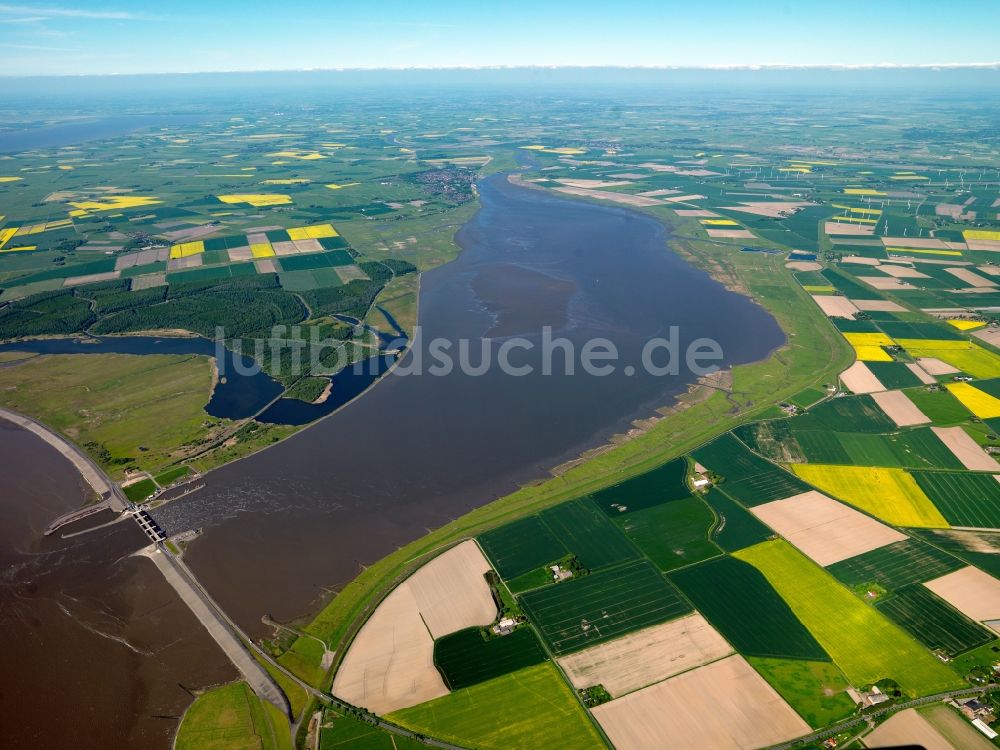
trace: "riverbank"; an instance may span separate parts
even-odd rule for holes
[[[108,506],[120,512],[124,507],[117,495],[114,486],[107,478],[103,471],[79,448],[64,438],[54,430],[36,419],[7,408],[0,407],[0,419],[15,425],[38,436],[57,451],[72,464],[100,501],[117,502],[120,507]]]

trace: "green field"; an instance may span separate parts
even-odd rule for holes
[[[837,667],[831,662],[754,657],[749,657],[748,661],[812,728],[827,726],[854,713],[855,705],[845,691],[849,684]]]
[[[808,438],[815,434],[826,436],[835,434],[824,432],[820,433],[806,432],[799,436],[792,433],[792,419],[774,419],[745,424],[732,431],[739,439],[754,451],[772,461],[784,463],[793,463],[807,460],[804,450],[805,442],[798,438]],[[831,443],[839,450],[843,451],[835,439]]]
[[[541,631],[551,650],[558,655],[564,654],[606,641],[653,624],[663,622],[689,612],[691,608],[672,585],[655,570],[649,562],[643,560],[629,563],[623,566],[525,593],[518,598],[526,613]]]
[[[307,636],[300,636],[292,644],[277,660],[279,664],[309,684],[316,684],[322,680],[325,671],[319,666],[325,653],[321,642],[314,638]]]
[[[693,452],[695,459],[712,471],[723,476],[725,480],[723,487],[727,494],[745,504],[752,506],[806,492],[810,488],[794,476],[754,454],[732,434],[727,433],[708,445]]]
[[[146,478],[123,487],[122,490],[127,498],[134,503],[139,503],[144,501],[152,495],[156,490],[156,485],[152,479]]]
[[[542,512],[541,518],[549,529],[585,567],[594,570],[639,557],[639,552],[597,506],[586,498],[555,506]]]
[[[913,471],[912,475],[925,494],[930,498],[950,524],[954,526],[981,528],[1000,528],[1000,484],[992,475],[967,472],[945,472]]]
[[[167,463],[173,463],[177,451],[203,438],[207,428],[221,423],[204,412],[211,390],[211,368],[207,357],[175,355],[74,354],[35,357],[16,365],[0,368],[0,403],[32,416],[61,432],[82,448],[113,477],[121,477],[125,469],[154,470]]]
[[[555,582],[552,572],[549,567],[539,567],[533,569],[528,572],[506,581],[506,584],[511,593],[518,594],[526,591],[544,586]]]
[[[339,713],[331,709],[324,712],[319,738],[319,750],[420,750],[428,746],[423,743],[408,737],[390,733],[347,714]]]
[[[212,689],[199,696],[186,712],[178,730],[174,746],[178,750],[291,750],[291,736],[287,720],[271,705],[262,703],[243,681]]]
[[[798,419],[754,423],[741,427],[738,433],[753,448],[772,460],[789,463],[841,464],[846,465],[917,468],[962,469],[962,464],[927,426],[881,434],[868,432],[837,432],[830,430],[800,429]]]
[[[452,691],[471,686],[545,661],[547,657],[533,630],[528,627],[522,627],[507,636],[484,638],[479,628],[466,629],[438,638],[434,644],[434,662],[448,687]]]
[[[820,661],[829,660],[829,656],[759,571],[750,565],[732,557],[724,557],[671,573],[670,578],[693,604],[738,651],[747,656],[774,657]]]
[[[930,543],[940,547],[964,562],[974,565],[1000,579],[1000,531],[991,531],[935,530],[914,529],[913,532]]]
[[[738,558],[748,562],[761,571],[803,624],[808,628],[853,685],[863,686],[888,677],[895,680],[908,695],[932,694],[959,687],[964,684],[957,674],[940,662],[904,631],[854,595],[823,570],[783,540],[774,540],[734,553]]]
[[[715,513],[717,522],[710,535],[711,540],[723,550],[730,552],[756,544],[773,536],[772,530],[760,521],[748,511],[717,488],[712,488],[705,496],[705,501]]]
[[[903,362],[867,362],[867,367],[887,389],[896,389],[922,385],[920,380]],[[885,331],[885,323],[881,326]]]
[[[905,394],[923,414],[925,414],[936,426],[949,426],[962,423],[969,419],[970,413],[952,393],[946,390],[930,391],[924,387],[905,390]]]
[[[497,572],[506,580],[519,576],[565,556],[568,551],[566,547],[549,529],[538,516],[529,516],[498,528],[481,535],[478,540]]]
[[[909,538],[830,565],[825,569],[847,586],[854,587],[875,583],[890,591],[915,583],[922,583],[962,567],[962,562],[948,553],[915,538]]]
[[[563,750],[591,750],[605,745],[580,704],[553,664],[547,663],[527,668],[388,715],[390,720],[417,732],[478,750],[509,750],[516,747],[559,748]]]
[[[170,468],[154,477],[155,482],[162,487],[167,487],[176,482],[183,477],[187,476],[190,470],[187,466],[179,466]]]
[[[683,498],[691,494],[686,483],[687,460],[680,458],[639,476],[595,493],[591,497],[604,512],[614,518],[622,513],[629,513],[642,510],[669,501]],[[621,507],[628,508],[624,512]]]
[[[895,423],[881,410],[869,395],[843,397],[825,401],[794,420],[794,430],[827,430],[837,432],[864,432],[887,433],[897,430]]]
[[[922,321],[913,322],[893,321],[884,321],[879,324],[880,329],[894,339],[919,339],[942,340],[962,340],[963,338],[952,326]],[[953,283],[953,279],[949,279],[948,284]]]
[[[712,511],[699,498],[687,497],[625,515],[616,521],[630,539],[664,572],[721,554],[721,549],[709,539],[709,532],[716,520]]]
[[[804,409],[808,408],[827,396],[827,392],[818,388],[809,388],[793,396],[788,401]]]
[[[920,427],[886,435],[863,433],[842,433],[834,434],[843,447],[848,459],[844,463],[861,466],[956,469],[962,468],[962,464],[928,427]],[[819,457],[809,456],[809,460],[816,463],[826,463]]]
[[[951,657],[993,641],[994,637],[991,633],[954,609],[921,584],[910,584],[899,589],[889,598],[878,601],[875,605],[877,609],[913,635],[929,649],[942,651]]]

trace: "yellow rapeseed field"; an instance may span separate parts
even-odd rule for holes
[[[896,342],[914,357],[928,357],[940,359],[976,378],[990,378],[1000,376],[1000,356],[969,341],[909,339],[900,339]]]
[[[879,361],[886,362],[893,361],[892,357],[880,346],[858,345],[853,345],[857,359],[863,361]]]
[[[160,200],[154,197],[136,196],[109,196],[99,199],[90,201],[72,202],[68,204],[75,208],[86,211],[103,211],[120,210],[162,204]]]
[[[0,183],[4,183],[18,181],[24,179],[19,176],[0,176]]]
[[[181,258],[202,253],[205,251],[204,241],[195,241],[184,243],[176,244],[171,247],[170,254],[171,259]]]
[[[219,200],[227,204],[246,203],[255,207],[265,207],[277,205],[283,205],[292,203],[292,197],[284,194],[227,194],[216,196]]]
[[[923,527],[946,528],[949,524],[908,473],[901,469],[817,464],[795,464],[791,467],[797,475],[821,490],[893,525],[908,527]]]
[[[587,150],[583,149],[570,147],[561,147],[549,148],[543,145],[531,145],[519,147],[528,150],[532,150],[540,152],[564,155],[578,155],[585,154]]]
[[[843,192],[847,195],[872,196],[883,196],[887,193],[878,190],[863,188],[844,188]]]
[[[832,217],[832,220],[840,222],[858,223],[867,224],[878,224],[878,219],[861,216],[839,215]]]
[[[17,233],[18,229],[17,227],[8,227],[10,228],[0,229],[0,249],[2,249],[13,236]]]
[[[43,232],[72,226],[72,221],[69,219],[64,219],[51,222],[42,223],[33,225],[22,226],[17,232],[18,236],[41,233]]]
[[[1000,231],[990,230],[963,230],[963,237],[967,240],[985,240],[1000,241]]]
[[[980,321],[950,319],[946,322],[959,330],[964,331],[979,328],[985,325],[985,322]]]
[[[255,243],[250,246],[251,252],[253,257],[257,258],[270,257],[275,256],[275,252],[270,243]]]
[[[867,333],[849,332],[843,334],[849,343],[855,346],[890,346],[894,344],[893,339],[884,333],[878,332],[873,332]]]
[[[703,225],[714,226],[739,226],[738,222],[728,219],[702,219],[701,222]]]
[[[973,414],[981,419],[1000,417],[1000,400],[966,382],[946,383],[946,388]]]
[[[338,236],[338,233],[331,224],[323,224],[308,226],[287,229],[290,240],[299,240],[329,238]]]
[[[926,695],[960,688],[965,684],[957,673],[941,662],[911,636],[873,607],[867,604],[784,540],[770,540],[736,552],[734,556],[760,570],[782,599],[786,601],[795,615],[816,638],[849,680],[856,685],[866,685],[887,677],[898,683],[907,696]]]
[[[899,253],[912,254],[910,253],[953,256],[962,257],[961,251],[956,250],[917,248],[893,247],[886,247],[888,253]]]
[[[271,157],[287,158],[310,161],[324,159],[328,157],[320,153],[316,152],[292,150],[287,150],[285,151],[280,151],[267,154]]]

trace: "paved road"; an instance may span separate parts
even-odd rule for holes
[[[269,664],[272,668],[280,672],[310,695],[328,706],[333,706],[348,710],[358,710],[355,706],[344,701],[329,693],[321,691],[303,680],[282,665],[244,634],[239,628],[210,597],[180,558],[171,558],[171,560],[199,590],[203,598],[209,602],[221,620],[224,620],[231,632],[236,633],[247,648]],[[374,725],[396,735],[415,739],[419,736],[410,730],[377,717],[370,716]],[[420,737],[420,741],[429,746],[451,750],[466,750],[463,747],[432,738]],[[296,724],[292,730],[293,737],[298,729]],[[303,720],[308,720],[309,716],[304,716]]]
[[[292,713],[288,699],[264,668],[257,662],[211,601],[201,593],[201,587],[191,579],[173,557],[156,545],[147,548],[141,553],[151,559],[177,593],[241,673],[256,695],[270,702],[291,719]]]
[[[893,713],[909,708],[930,703],[946,700],[960,696],[969,696],[982,694],[988,692],[992,687],[972,687],[924,697],[898,704],[894,704],[878,710],[858,716],[834,726],[794,740],[783,744],[772,746],[771,750],[784,750],[834,735],[859,724],[876,718],[888,713]]]

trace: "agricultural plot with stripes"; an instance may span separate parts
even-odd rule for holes
[[[505,637],[489,637],[476,628],[463,630],[440,638],[434,643],[434,662],[449,689],[454,691],[546,661],[547,657],[533,630],[521,627]]]
[[[1000,482],[993,475],[968,472],[925,472],[913,472],[913,477],[926,495],[931,498],[951,526],[981,528],[1000,528]]]
[[[670,578],[703,615],[742,653],[748,656],[775,657],[814,660],[828,660],[829,656],[760,572],[751,565],[731,557],[710,561],[673,573]]]
[[[890,591],[898,589],[913,583],[921,583],[953,571],[963,566],[963,562],[946,551],[915,538],[909,538],[830,565],[826,569],[840,581],[851,588],[874,583]]]
[[[806,491],[808,487],[793,475],[780,469],[755,454],[734,435],[727,433],[708,445],[695,451],[693,457],[709,469],[725,477],[725,492],[745,505],[753,506]]]
[[[691,612],[691,606],[669,582],[647,561],[636,561],[624,565],[521,595],[519,600],[525,611],[538,627],[553,653],[560,656]]]
[[[876,602],[876,608],[910,633],[928,648],[943,653],[952,658],[962,653],[995,640],[995,636],[987,630],[958,612],[922,585],[913,583],[898,589],[891,597]]]

